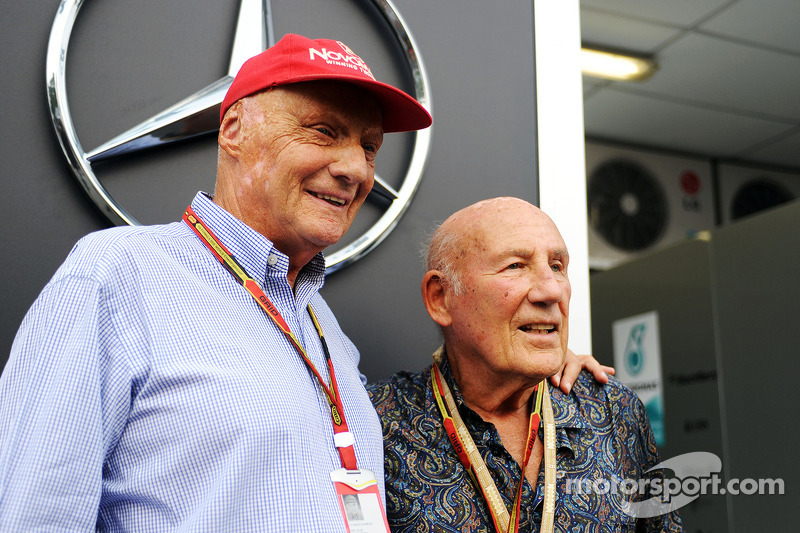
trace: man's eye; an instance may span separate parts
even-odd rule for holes
[[[551,264],[551,268],[555,273],[561,272],[562,268],[560,264],[553,264],[552,266]]]
[[[523,267],[524,265],[521,263],[517,262],[509,265],[508,265],[507,269],[519,269]]]
[[[316,130],[324,135],[328,136],[332,136],[332,131],[326,127],[322,126],[319,126],[315,128]]]

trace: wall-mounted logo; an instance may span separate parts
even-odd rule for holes
[[[83,0],[62,0],[52,27],[47,54],[47,93],[52,123],[71,170],[88,195],[113,224],[140,224],[108,191],[96,176],[92,165],[100,161],[218,131],[219,106],[236,73],[246,59],[261,52],[276,41],[272,27],[270,0],[241,0],[228,72],[210,85],[95,148],[89,151],[84,150],[77,136],[70,110],[65,79],[67,54],[71,33]],[[432,128],[413,133],[414,142],[404,179],[396,190],[377,175],[372,194],[382,199],[387,207],[377,221],[363,233],[326,258],[328,273],[338,270],[358,260],[381,243],[395,227],[410,204],[421,180],[430,150]],[[373,0],[374,5],[386,20],[401,48],[414,85],[414,97],[431,112],[430,84],[420,53],[403,19],[389,0]]]
[[[657,444],[663,446],[666,439],[664,420],[663,378],[661,364],[661,348],[658,312],[653,311],[616,320],[612,324],[612,340],[614,356],[614,363],[618,370],[616,377],[638,394],[646,410]]]
[[[641,371],[644,362],[643,341],[646,330],[646,324],[637,324],[631,328],[626,347],[624,359],[626,369],[630,375],[637,375]]]

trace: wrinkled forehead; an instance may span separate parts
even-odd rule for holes
[[[347,114],[353,117],[374,122],[377,128],[382,124],[382,113],[380,105],[376,97],[371,93],[363,88],[353,84],[339,81],[311,81],[292,84],[276,88],[276,91],[281,91],[295,95],[299,99],[304,100],[311,106],[321,106]]]
[[[312,81],[274,87],[242,99],[244,106],[254,117],[264,119],[271,116],[286,114],[294,116],[302,122],[333,117],[340,121],[382,136],[382,111],[374,96],[360,87],[349,83],[332,81]]]
[[[553,221],[542,211],[528,202],[513,198],[500,198],[480,202],[459,212],[452,218],[451,222],[460,238],[462,250],[466,253],[481,252],[506,248],[520,249],[546,248],[562,254],[567,252],[565,243]]]
[[[558,233],[557,228],[548,215],[535,206],[523,200],[516,198],[494,198],[476,203],[454,214],[453,218],[459,226],[463,228],[467,234],[479,235],[494,232],[498,230],[511,230],[523,226],[540,226],[543,231],[551,231]]]

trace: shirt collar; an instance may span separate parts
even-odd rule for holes
[[[481,445],[486,445],[491,441],[495,439],[499,439],[493,425],[486,422],[474,411],[465,403],[463,396],[457,383],[454,377],[447,356],[446,351],[443,347],[441,363],[439,365],[439,369],[443,378],[449,387],[455,403],[456,407],[459,411],[476,444]],[[432,396],[433,394],[431,390],[431,401],[435,401]]]
[[[551,386],[550,389],[555,422],[557,428],[570,429],[584,429],[591,426],[580,412],[578,401],[574,394],[564,394],[560,389]]]
[[[242,266],[250,277],[257,281],[263,287],[269,283],[282,280],[286,282],[288,272],[289,260],[287,255],[276,249],[271,241],[216,204],[207,193],[198,192],[191,204],[193,210],[214,233]],[[325,277],[325,260],[323,254],[319,253],[302,269],[297,279],[296,286],[316,292],[323,286]]]
[[[463,397],[455,380],[447,357],[446,350],[443,353],[441,364],[439,365],[439,369],[449,388],[458,408],[466,407]]]
[[[577,432],[591,428],[591,425],[581,413],[578,399],[574,393],[565,394],[559,389],[550,385],[548,389],[551,395],[556,432],[557,448],[567,448],[574,451],[573,441]],[[447,358],[445,349],[440,370],[451,391],[458,408],[467,419],[475,423],[486,424],[481,418],[464,403],[463,396],[454,378]]]

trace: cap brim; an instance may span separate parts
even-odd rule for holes
[[[299,76],[283,81],[280,85],[312,81],[329,80],[350,83],[362,87],[371,93],[378,101],[382,111],[383,127],[385,133],[412,131],[424,129],[430,127],[432,123],[432,117],[426,108],[415,99],[403,91],[392,86],[378,81],[366,80],[362,78],[348,77],[340,75],[322,74]]]

